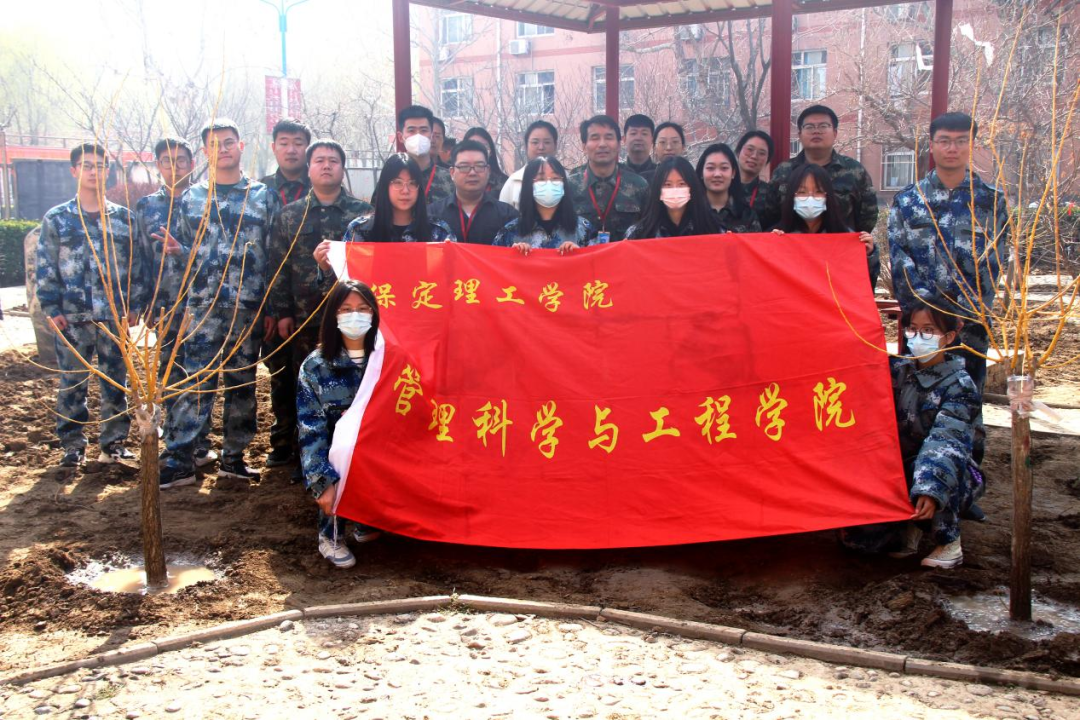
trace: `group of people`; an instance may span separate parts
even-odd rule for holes
[[[85,461],[86,386],[90,376],[75,354],[94,358],[102,374],[100,462],[127,460],[126,367],[114,341],[114,305],[127,309],[121,325],[157,322],[164,359],[176,351],[168,383],[182,383],[166,403],[159,487],[166,489],[195,483],[197,469],[218,461],[218,476],[258,481],[260,471],[247,465],[245,452],[256,431],[255,369],[261,357],[271,372],[271,446],[265,467],[297,464],[293,475],[311,491],[320,509],[319,552],[339,568],[356,562],[344,539],[345,526],[331,515],[339,478],[327,459],[332,431],[358,390],[378,327],[379,309],[369,288],[358,282],[337,282],[328,259],[330,241],[465,242],[512,247],[524,254],[541,247],[569,253],[582,246],[626,240],[734,233],[860,233],[872,288],[881,268],[872,233],[878,219],[878,201],[869,175],[860,163],[835,151],[839,119],[830,108],[818,104],[804,109],[796,121],[803,151],[762,178],[775,150],[770,135],[757,129],[745,134],[734,147],[712,143],[690,164],[683,127],[633,114],[622,125],[600,114],[579,125],[586,163],[569,171],[559,162],[559,132],[543,119],[531,124],[524,135],[525,165],[509,176],[502,171],[495,142],[484,128],[471,128],[442,160],[445,124],[422,106],[407,106],[397,117],[398,142],[406,149],[385,161],[370,203],[353,197],[343,185],[347,153],[337,141],[316,139],[302,123],[284,119],[272,129],[277,171],[257,182],[242,172],[243,135],[233,122],[216,118],[200,134],[210,176],[194,184],[195,152],[185,139],[163,138],[153,150],[163,186],[128,210],[103,198],[108,153],[91,142],[70,153],[78,196],[46,213],[37,251],[37,297],[56,331],[60,381],[56,427],[64,453],[61,465],[73,467]],[[929,130],[936,170],[895,197],[888,224],[893,275],[909,356],[892,361],[901,444],[914,510],[911,525],[848,529],[843,543],[861,550],[914,554],[922,530],[931,533],[935,548],[922,564],[952,568],[962,560],[958,518],[979,513],[974,502],[981,492],[981,393],[988,339],[980,323],[967,321],[974,287],[991,304],[1000,268],[984,252],[1006,228],[1005,198],[968,169],[977,124],[966,114],[950,113],[934,119]],[[220,460],[209,442],[211,413],[220,380],[225,395]],[[356,526],[350,536],[359,543],[375,538],[379,530]],[[945,353],[958,340],[977,353]]]

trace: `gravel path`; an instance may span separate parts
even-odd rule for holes
[[[335,618],[283,623],[280,628],[158,656],[148,663],[93,670],[18,687],[0,687],[0,717],[56,716],[66,718],[313,718],[343,720],[350,718],[467,718],[597,718],[606,720],[640,718],[907,718],[1000,718],[1064,720],[1080,717],[1080,698],[907,676],[762,653],[715,643],[651,634],[611,623],[551,620],[522,615],[434,613],[365,618]]]

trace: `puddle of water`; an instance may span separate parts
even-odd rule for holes
[[[991,633],[1010,632],[1021,637],[1033,640],[1047,639],[1061,632],[1080,632],[1080,608],[1033,595],[1032,608],[1033,622],[1015,622],[1009,619],[1008,592],[1004,589],[969,596],[956,596],[946,601],[946,608],[952,616],[964,622],[971,630]]]
[[[160,593],[171,594],[196,583],[216,580],[216,575],[213,570],[205,566],[187,563],[167,564],[168,584],[162,588],[147,589],[145,574],[141,566],[120,566],[93,562],[70,574],[68,579],[107,592],[130,593]]]

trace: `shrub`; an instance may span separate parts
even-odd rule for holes
[[[16,220],[0,220],[0,286],[5,287],[23,284],[25,280],[24,257],[24,239],[27,233],[40,224],[36,221]]]

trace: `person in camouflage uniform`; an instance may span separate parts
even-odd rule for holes
[[[163,185],[158,191],[142,198],[136,203],[135,222],[139,247],[144,259],[145,280],[148,296],[148,324],[155,324],[176,305],[183,278],[184,264],[180,257],[181,247],[176,239],[179,235],[181,197],[190,185],[191,172],[194,166],[192,149],[186,141],[178,138],[166,138],[159,141],[154,148],[157,169],[163,180]],[[174,313],[164,330],[160,341],[161,351],[158,376],[162,382],[179,330],[183,309],[181,305]],[[195,462],[201,468],[218,458],[209,445],[210,416],[196,439]],[[177,361],[167,382],[174,383],[181,379],[182,353],[178,350]],[[164,404],[167,413],[175,403],[171,399]]]
[[[799,138],[804,148],[796,157],[781,164],[774,170],[766,190],[764,206],[754,206],[764,229],[770,229],[780,221],[781,209],[793,189],[788,181],[794,170],[800,165],[811,162],[824,167],[831,179],[846,225],[854,231],[872,233],[878,221],[877,196],[869,174],[859,161],[835,152],[834,147],[837,136],[838,119],[834,111],[824,105],[813,105],[805,109],[798,117]]]
[[[736,159],[736,155],[729,146],[723,143],[714,143],[705,149],[699,158],[696,168],[696,172],[704,187],[709,205],[715,216],[721,232],[740,233],[754,233],[761,232],[761,226],[757,216],[748,203],[744,194],[744,186],[741,180],[741,169]]]
[[[405,108],[399,112],[397,120],[397,140],[404,146],[407,153],[415,162],[422,172],[422,178],[419,182],[428,207],[453,197],[455,193],[455,185],[447,168],[439,166],[432,148],[431,139],[434,116],[428,108],[416,104]]]
[[[910,498],[915,510],[911,522],[882,524],[845,529],[841,534],[842,541],[850,548],[866,552],[892,551],[892,557],[907,557],[917,552],[922,535],[928,532],[936,549],[921,562],[927,567],[950,568],[961,564],[960,520],[985,491],[985,482],[974,457],[981,456],[985,437],[981,421],[981,398],[960,357],[947,354],[944,349],[954,342],[958,334],[958,318],[919,303],[902,314],[901,323],[913,352],[921,358],[892,358],[890,362],[901,450]]]
[[[382,168],[373,198],[375,208],[372,214],[357,218],[348,224],[343,239],[347,242],[456,242],[457,238],[444,222],[429,218],[426,201],[422,191],[421,182],[424,175],[413,159],[403,154],[397,154],[389,157]],[[320,266],[324,271],[329,271],[329,265],[324,261],[329,243],[323,243],[318,250]]]
[[[566,170],[556,158],[540,156],[530,161],[523,169],[520,199],[520,216],[508,222],[496,236],[492,245],[515,248],[524,253],[534,248],[559,249],[565,253],[576,247],[584,247],[592,241],[596,243],[596,236],[589,222],[575,213],[571,200],[565,197],[565,190],[568,183]]]
[[[348,280],[335,285],[328,296],[320,330],[320,347],[311,353],[301,365],[296,402],[303,478],[305,486],[319,505],[318,530],[319,552],[337,568],[347,568],[355,565],[355,557],[345,544],[345,521],[333,515],[340,477],[330,461],[329,452],[337,423],[351,406],[360,386],[378,333],[379,309],[372,291],[364,283]],[[352,536],[356,542],[367,542],[380,536],[378,530],[357,524]]]
[[[903,310],[922,300],[967,318],[960,332],[961,342],[984,356],[990,347],[986,329],[976,318],[974,303],[979,302],[986,314],[993,305],[1001,270],[1000,258],[1007,255],[1008,211],[1006,197],[969,170],[970,142],[976,137],[978,125],[964,113],[949,113],[938,117],[930,125],[931,150],[936,167],[917,183],[904,189],[894,197],[888,220],[888,231],[894,292]],[[968,373],[981,394],[986,376],[986,359],[972,353],[963,353]]]
[[[128,209],[104,199],[108,162],[104,147],[86,142],[70,152],[71,172],[78,185],[78,196],[46,212],[36,250],[37,297],[43,311],[57,334],[56,349],[60,378],[56,404],[57,432],[64,454],[60,465],[73,468],[84,462],[86,442],[83,427],[90,420],[85,398],[91,373],[60,337],[60,333],[87,363],[92,363],[96,352],[98,370],[120,386],[126,385],[126,367],[119,347],[95,322],[117,331],[112,305],[121,318],[134,325],[147,299],[143,283],[142,256],[133,240],[134,218]],[[126,392],[101,378],[100,461],[110,463],[135,457],[123,444],[130,428]]]
[[[311,188],[308,170],[305,161],[307,149],[311,142],[311,130],[305,125],[293,119],[280,119],[272,129],[272,147],[278,167],[275,172],[260,179],[260,182],[278,193],[282,206],[304,198]]]
[[[633,172],[644,177],[656,169],[656,163],[651,156],[655,143],[655,122],[649,117],[642,114],[635,114],[628,117],[624,122],[623,130],[624,144],[626,151],[625,165]]]
[[[588,162],[569,173],[567,191],[578,215],[587,219],[603,242],[615,242],[624,239],[627,228],[638,220],[648,191],[648,182],[618,162],[621,140],[619,125],[607,115],[598,115],[580,123],[580,135]]]
[[[296,453],[296,382],[300,364],[316,346],[321,314],[316,312],[333,283],[333,275],[321,273],[313,253],[323,240],[339,240],[352,220],[372,212],[372,205],[350,195],[342,185],[345,168],[345,150],[334,140],[318,140],[307,148],[307,161],[312,189],[305,198],[286,205],[276,219],[270,245],[268,272],[271,277],[277,273],[269,298],[270,313],[276,318],[277,331],[273,339],[265,345],[266,364],[271,373],[271,404],[274,420],[270,430],[271,450],[265,464],[269,467],[289,463]]]
[[[223,366],[224,396],[222,456],[218,476],[258,480],[258,473],[245,464],[244,453],[256,430],[255,368],[263,339],[277,329],[272,317],[259,312],[267,294],[268,246],[272,223],[280,208],[279,196],[265,185],[245,177],[240,165],[243,146],[235,122],[219,118],[202,130],[204,149],[212,165],[211,179],[192,186],[182,200],[179,239],[185,259],[194,253],[186,304],[191,323],[182,337],[183,369],[187,374],[203,373],[199,382],[189,384],[166,419],[160,486],[164,488],[194,483],[193,454],[195,441],[213,406],[218,372],[204,373],[205,369]]]

